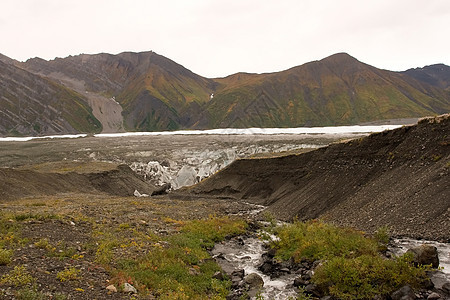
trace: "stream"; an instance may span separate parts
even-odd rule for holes
[[[226,241],[215,245],[212,251],[212,255],[222,268],[226,274],[230,274],[236,270],[244,270],[246,276],[253,273],[257,274],[264,280],[264,285],[260,295],[265,299],[272,299],[279,300],[292,298],[295,299],[297,295],[297,290],[293,285],[294,279],[300,275],[288,272],[277,278],[273,278],[261,272],[258,268],[263,262],[263,254],[268,250],[265,246],[266,241],[258,238],[255,234],[232,239]],[[450,244],[431,241],[408,239],[394,239],[391,243],[389,250],[395,255],[402,255],[409,249],[425,244],[430,244],[436,247],[438,251],[441,270],[433,272],[432,280],[436,288],[441,288],[443,284],[450,281]],[[253,215],[263,210],[264,206],[255,206],[254,210],[248,212]]]
[[[439,263],[439,267],[442,268],[441,270],[434,272],[431,278],[436,288],[441,288],[443,284],[450,281],[450,243],[441,243],[433,241],[421,240],[417,240],[405,238],[401,239],[394,239],[392,242],[393,246],[389,247],[389,250],[393,253],[398,256],[404,254],[408,249],[413,248],[419,246],[423,244],[429,244],[436,247],[438,251]]]

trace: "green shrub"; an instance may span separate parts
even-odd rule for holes
[[[356,258],[334,257],[329,260],[317,268],[313,277],[312,281],[320,287],[339,299],[371,299],[377,295],[386,295],[407,284],[413,287],[419,287],[426,279],[425,268],[417,268],[412,265],[410,258],[406,257],[400,257],[393,260],[386,259],[380,256],[363,255]]]
[[[363,232],[347,228],[341,228],[318,221],[310,221],[305,223],[295,222],[276,229],[279,240],[273,240],[271,246],[276,248],[278,258],[285,260],[292,258],[297,262],[303,259],[312,260],[322,260],[322,264],[315,270],[312,280],[325,294],[329,294],[339,299],[371,299],[377,295],[385,295],[390,293],[404,285],[408,284],[414,287],[418,287],[427,279],[424,268],[417,268],[411,262],[411,256],[404,256],[391,260],[382,257],[379,252],[380,246],[389,242],[388,228],[384,227],[380,228],[373,238],[365,237]]]
[[[204,247],[213,247],[215,243],[223,240],[227,237],[235,236],[244,233],[248,224],[242,220],[235,220],[228,217],[223,217],[219,218],[217,217],[211,216],[205,220],[196,220],[188,222],[182,229],[182,232],[188,234],[194,238],[195,237],[202,239]]]
[[[303,259],[312,260],[323,259],[338,256],[343,256],[348,258],[357,257],[364,254],[375,255],[378,251],[378,245],[375,240],[366,238],[361,232],[348,228],[341,228],[319,221],[299,222],[297,221],[292,224],[285,225],[276,229],[276,233],[280,240],[272,241],[272,247],[277,248],[277,257],[288,261],[292,256],[297,263]]]
[[[12,258],[13,252],[12,250],[8,250],[6,249],[0,248],[0,265],[6,265],[10,263]]]
[[[46,295],[38,290],[36,286],[32,286],[34,287],[26,287],[19,289],[16,293],[16,298],[19,300],[42,300],[47,299]]]
[[[375,240],[377,240],[380,244],[385,245],[387,245],[389,242],[390,237],[389,233],[389,229],[387,226],[383,226],[379,228],[378,228],[374,235]]]
[[[76,267],[69,267],[71,268],[67,268],[62,271],[58,272],[56,277],[62,282],[67,281],[80,279],[79,274],[80,276],[80,270],[75,268]]]
[[[0,284],[2,284],[14,286],[19,287],[17,286],[22,286],[33,283],[35,281],[34,279],[29,273],[24,266],[15,266],[13,270],[12,270],[8,273],[4,275],[0,278]]]

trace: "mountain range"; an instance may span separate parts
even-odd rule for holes
[[[196,74],[173,61],[156,53],[150,51],[138,53],[126,52],[114,55],[104,53],[92,55],[83,54],[49,61],[38,58],[20,62],[0,54],[0,135],[42,135],[85,132],[89,133],[133,131],[152,131],[238,127],[287,127],[349,125],[386,119],[420,117],[450,112],[450,67],[442,64],[398,72],[379,69],[361,62],[346,53],[340,53],[280,72],[260,74],[239,73],[223,78],[206,78]]]

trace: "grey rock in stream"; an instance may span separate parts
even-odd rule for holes
[[[413,261],[415,264],[422,265],[429,265],[431,264],[433,268],[438,268],[439,266],[439,261],[437,248],[434,246],[425,244],[410,249],[405,253],[409,253],[413,255]]]

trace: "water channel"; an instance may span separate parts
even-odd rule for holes
[[[263,274],[258,268],[263,262],[263,254],[268,250],[265,246],[266,241],[257,237],[256,235],[250,235],[236,239],[232,239],[216,245],[212,250],[212,254],[225,272],[231,274],[233,270],[244,270],[246,276],[252,273],[258,274],[264,281],[264,285],[260,295],[265,299],[272,299],[279,300],[292,298],[294,300],[297,294],[296,288],[293,285],[294,280],[300,274],[289,273],[277,278],[272,278],[266,274]],[[450,281],[450,244],[432,241],[408,239],[394,239],[391,243],[389,250],[396,255],[402,255],[409,249],[425,244],[430,244],[436,247],[438,251],[441,270],[435,272],[432,276],[432,280],[436,288],[440,288],[445,283]],[[255,206],[255,209],[248,213],[255,214],[263,210],[264,206]]]

